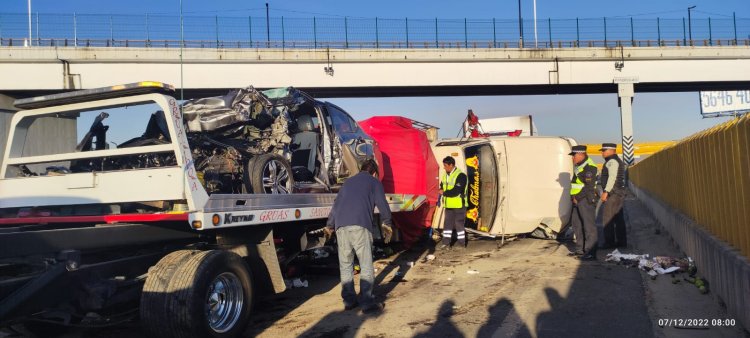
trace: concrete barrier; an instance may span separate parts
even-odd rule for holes
[[[746,330],[750,329],[750,261],[738,250],[711,234],[689,217],[631,183],[631,189],[637,197],[653,214],[664,230],[668,232],[675,242],[684,253],[694,259],[700,276],[705,278],[709,283],[709,290],[725,304],[730,318],[736,319],[738,325],[743,325]]]

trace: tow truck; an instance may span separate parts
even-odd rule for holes
[[[155,337],[235,337],[241,335],[251,315],[252,304],[261,296],[285,291],[282,267],[289,259],[280,259],[277,251],[298,252],[320,245],[320,232],[336,198],[336,194],[208,194],[196,172],[180,108],[172,86],[157,82],[142,82],[132,84],[69,92],[18,100],[14,104],[21,110],[13,115],[0,173],[0,328],[23,324],[32,331],[55,325],[93,327],[111,325],[138,315],[145,333]],[[82,151],[73,144],[53,153],[33,148],[27,137],[35,122],[45,118],[76,119],[86,112],[121,109],[127,114],[143,106],[163,111],[170,138],[158,144],[121,148],[108,146]],[[414,211],[424,202],[425,196],[390,193],[387,197],[392,212]],[[138,164],[128,169],[107,167],[113,161]],[[59,168],[89,168],[77,170]]]

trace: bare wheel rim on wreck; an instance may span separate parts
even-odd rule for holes
[[[263,188],[266,193],[279,194],[287,194],[291,192],[292,188],[292,182],[288,171],[285,165],[276,159],[272,159],[264,164],[262,172]]]

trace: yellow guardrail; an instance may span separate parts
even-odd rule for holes
[[[636,185],[689,216],[708,231],[741,251],[744,256],[750,258],[750,120],[748,115],[716,126],[693,135],[646,158],[630,168],[629,173],[630,180]]]
[[[634,147],[634,155],[639,156],[646,155],[650,155],[656,153],[664,148],[675,144],[677,141],[662,141],[658,142],[652,142],[636,143]],[[601,144],[587,144],[587,154],[591,156],[594,155],[600,155],[599,149],[601,148]],[[622,147],[618,143],[616,152],[619,154],[622,154]]]

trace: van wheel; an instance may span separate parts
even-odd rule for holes
[[[287,160],[280,156],[273,154],[266,154],[255,157],[246,164],[244,182],[246,186],[246,191],[258,194],[288,194],[293,192],[294,180],[291,167]]]
[[[235,253],[219,250],[209,251],[189,251],[187,256],[172,261],[169,265],[176,265],[169,278],[168,285],[160,290],[147,290],[144,285],[141,314],[146,316],[143,320],[148,333],[153,336],[161,338],[166,337],[182,338],[195,337],[237,337],[241,335],[249,318],[253,298],[251,277],[245,261]],[[156,305],[152,298],[150,302],[143,302],[154,295],[164,302]],[[144,308],[148,306],[153,306],[162,313],[160,315]],[[150,273],[147,281],[152,278]]]

